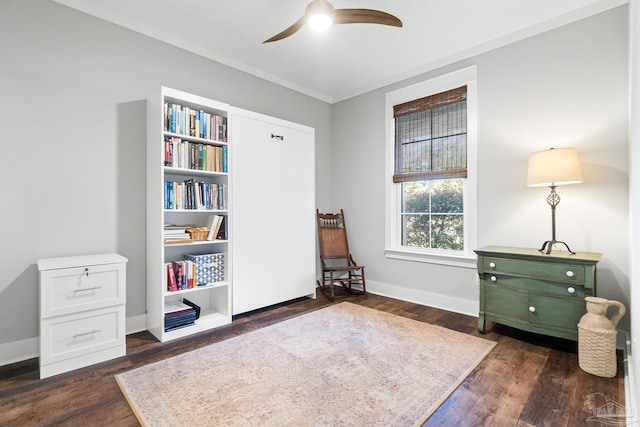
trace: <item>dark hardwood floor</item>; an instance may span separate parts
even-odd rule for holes
[[[497,346],[450,396],[424,425],[433,426],[598,426],[603,424],[588,420],[595,412],[583,403],[596,394],[624,406],[623,366],[620,359],[617,377],[609,379],[593,376],[584,372],[578,367],[577,346],[574,342],[531,334],[495,324],[484,335],[476,330],[477,318],[374,295],[366,297],[345,297],[336,301],[344,300],[495,341]],[[238,316],[231,325],[164,344],[158,342],[147,331],[127,336],[127,356],[46,379],[40,381],[37,358],[0,367],[0,426],[138,426],[138,422],[114,380],[114,375],[146,364],[164,359],[296,316],[322,308],[331,304],[320,294],[316,300],[303,299]]]

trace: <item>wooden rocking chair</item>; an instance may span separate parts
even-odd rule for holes
[[[364,267],[355,262],[349,250],[346,227],[342,208],[339,213],[320,213],[317,209],[317,224],[319,236],[320,256],[322,267],[322,283],[317,281],[318,288],[329,300],[334,301],[335,297],[334,288],[335,284],[340,284],[348,293],[356,295],[366,295],[366,289]],[[359,286],[354,289],[353,285]]]

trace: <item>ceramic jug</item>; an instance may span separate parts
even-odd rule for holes
[[[580,320],[578,324],[578,352],[580,368],[589,373],[604,377],[614,377],[617,372],[616,345],[616,325],[626,312],[625,306],[619,302],[597,297],[585,297],[587,313]],[[616,311],[610,319],[606,316],[610,306],[617,307]]]

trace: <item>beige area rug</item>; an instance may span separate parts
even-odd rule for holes
[[[146,426],[410,426],[423,423],[492,349],[495,342],[350,303],[344,302],[116,376],[119,385],[140,422]]]

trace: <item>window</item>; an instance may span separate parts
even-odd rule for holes
[[[464,202],[463,179],[442,179],[440,180],[424,180],[402,183],[401,208],[401,246],[464,251]]]
[[[475,66],[387,94],[387,226],[385,254],[389,257],[470,266],[476,239],[476,185],[475,181],[476,143],[476,103]]]

